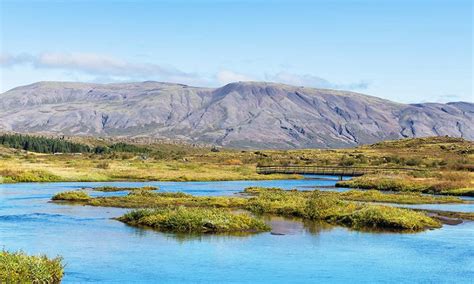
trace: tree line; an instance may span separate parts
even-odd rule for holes
[[[58,138],[48,138],[40,136],[33,136],[17,134],[4,134],[0,136],[0,145],[3,145],[7,147],[40,153],[48,153],[52,154],[57,153],[90,153],[103,154],[113,152],[121,152],[144,153],[148,152],[149,149],[121,142],[107,146],[101,146],[91,147],[87,145],[68,141]]]

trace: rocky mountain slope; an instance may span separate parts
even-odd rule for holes
[[[429,103],[407,105],[351,92],[309,88],[262,82],[244,82],[232,83],[216,89],[192,87],[178,84],[151,82],[112,84],[101,84],[58,82],[41,82],[16,88],[0,95],[0,130],[30,133],[49,133],[70,135],[139,137],[146,136],[216,144],[230,147],[265,148],[343,147],[405,137],[442,136],[447,135],[474,140],[474,103],[460,102],[443,104]]]

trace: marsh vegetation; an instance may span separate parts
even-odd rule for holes
[[[31,256],[21,252],[9,252],[4,250],[0,252],[0,283],[60,283],[64,272],[64,266],[60,257],[54,258],[52,259],[45,256]]]
[[[152,191],[159,190],[159,188],[157,187],[152,186],[134,187],[123,187],[107,186],[104,186],[100,187],[90,188],[94,191],[109,192],[130,191]],[[89,188],[85,188],[83,189],[87,189]]]
[[[373,229],[408,231],[418,231],[430,228],[437,228],[441,226],[439,222],[423,213],[412,210],[372,204],[366,202],[385,202],[405,204],[454,203],[463,203],[461,199],[454,197],[439,197],[410,193],[387,194],[376,191],[352,191],[341,193],[337,192],[285,190],[277,188],[265,188],[252,187],[245,189],[242,197],[208,196],[195,196],[180,192],[131,191],[127,196],[115,196],[78,199],[73,200],[67,194],[64,201],[75,201],[85,205],[96,206],[130,208],[149,208],[163,210],[173,210],[181,207],[192,208],[196,214],[199,210],[216,209],[222,210],[213,213],[221,212],[231,214],[228,210],[245,210],[256,215],[267,214],[290,217],[299,217],[306,220],[323,221],[331,224],[340,225],[360,230]],[[141,213],[137,215],[125,215],[121,220],[133,225],[144,225],[162,230],[162,225],[154,226],[147,222],[151,217],[144,217],[154,215],[163,217],[165,213],[158,211],[132,211]],[[178,214],[172,216],[190,216],[185,214]],[[56,196],[55,200],[62,200]],[[57,194],[61,197],[65,195]]]
[[[146,209],[140,209],[132,211],[122,216],[118,220],[131,225],[138,226],[143,226],[167,232],[188,233],[223,233],[242,232],[253,233],[265,231],[269,231],[270,227],[261,220],[244,213],[233,213],[226,209],[208,208],[189,208],[180,206],[172,208]]]

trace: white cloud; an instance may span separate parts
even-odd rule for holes
[[[100,76],[124,76],[128,78],[158,77],[163,80],[178,80],[195,79],[196,74],[186,73],[171,67],[163,67],[157,64],[145,63],[132,63],[128,61],[105,55],[92,53],[56,53],[46,52],[38,55],[24,54],[15,55],[5,54],[0,54],[0,65],[7,67],[28,64],[38,69],[61,69],[69,71],[80,72]]]
[[[369,84],[365,81],[355,82],[357,83],[342,84],[334,83],[320,77],[308,74],[297,74],[286,72],[281,72],[274,74],[265,74],[265,80],[288,84],[292,85],[313,87],[320,88],[336,89],[355,90],[363,90],[368,88]]]
[[[216,78],[219,84],[223,85],[226,84],[239,81],[255,81],[255,79],[253,79],[249,76],[231,71],[227,70],[222,70],[216,74]]]
[[[344,84],[337,84],[320,77],[309,74],[299,74],[284,72],[264,74],[263,76],[253,76],[228,70],[223,70],[205,77],[203,74],[187,73],[172,67],[165,67],[161,65],[152,63],[137,63],[106,55],[93,53],[69,53],[45,52],[38,54],[33,54],[23,53],[15,55],[4,53],[0,55],[0,66],[6,68],[18,66],[26,66],[34,69],[41,70],[47,69],[57,71],[63,71],[68,74],[67,78],[84,78],[84,76],[91,78],[96,82],[114,82],[135,81],[152,80],[163,81],[187,84],[195,86],[221,86],[232,82],[243,81],[270,81],[292,85],[334,89],[359,90],[367,89],[368,83],[363,81],[354,83]]]

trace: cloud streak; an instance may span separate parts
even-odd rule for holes
[[[59,53],[48,52],[35,55],[25,53],[17,55],[5,54],[0,55],[0,66],[10,67],[18,65],[30,65],[35,68],[40,69],[60,69],[85,73],[98,76],[117,76],[135,78],[155,76],[165,79],[196,79],[197,74],[187,73],[174,68],[161,66],[156,64],[146,63],[133,63],[128,61],[105,55],[90,53]]]
[[[353,90],[364,90],[369,87],[369,83],[365,81],[358,82],[345,84],[334,83],[320,77],[308,74],[297,74],[286,72],[281,72],[274,74],[265,74],[265,80],[288,84],[292,85],[313,87],[318,88],[336,89]]]
[[[323,78],[309,74],[297,74],[288,72],[270,73],[259,76],[254,76],[236,72],[229,70],[222,70],[209,76],[204,76],[200,74],[184,72],[172,67],[166,67],[152,63],[136,63],[105,55],[93,53],[68,53],[47,52],[34,55],[34,54],[23,53],[15,55],[5,53],[0,55],[0,66],[7,68],[17,66],[25,65],[37,69],[47,69],[62,70],[72,74],[84,74],[93,76],[95,81],[108,82],[142,80],[158,80],[202,86],[219,86],[233,82],[240,81],[269,81],[294,85],[320,88],[354,90],[364,90],[368,88],[369,84],[364,81],[346,84],[340,84],[331,82]]]

